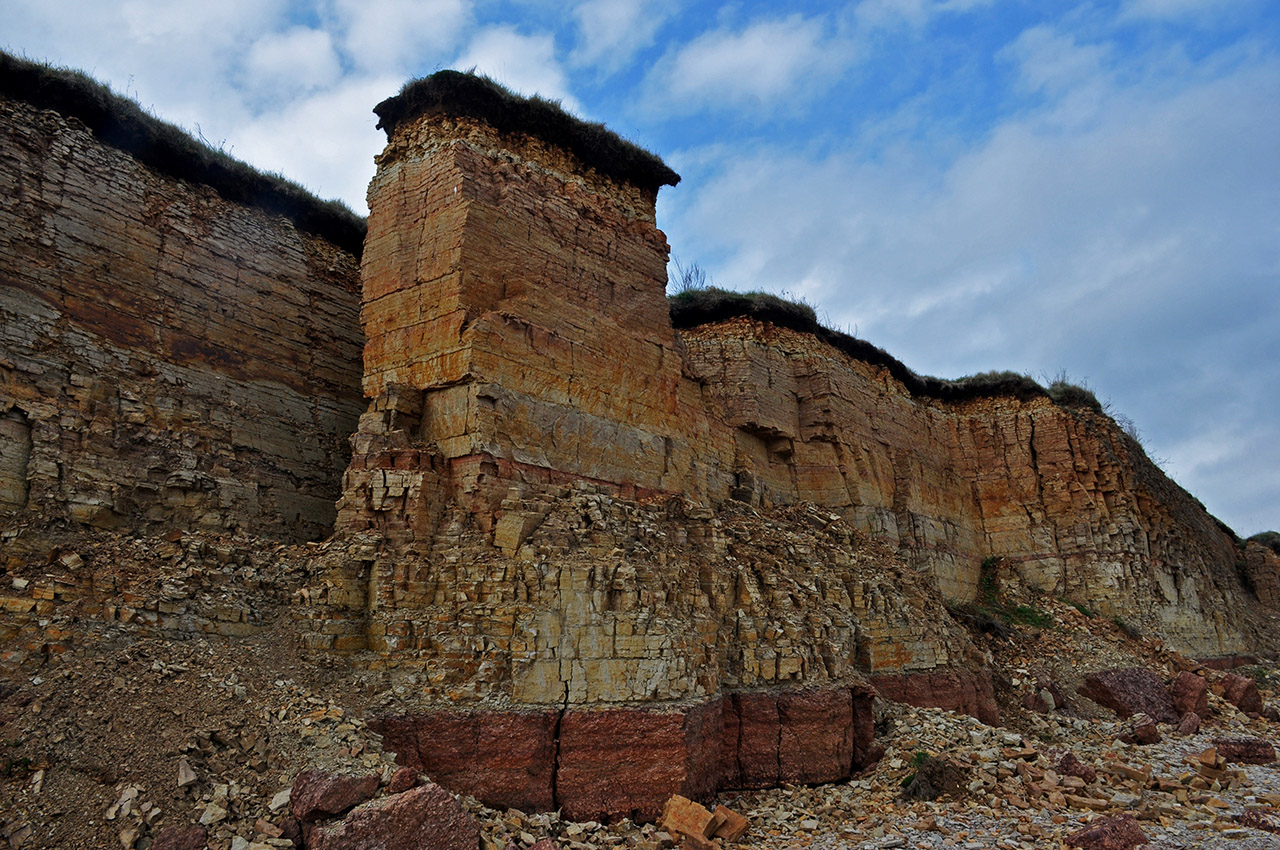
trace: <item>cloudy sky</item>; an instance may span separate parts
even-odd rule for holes
[[[1137,424],[1149,453],[1213,512],[1244,535],[1280,527],[1280,15],[1275,0],[879,0],[701,3],[684,0],[218,0],[4,0],[1,39],[9,52],[83,69],[232,154],[365,211],[364,192],[383,138],[369,109],[410,79],[444,68],[476,68],[525,93],[539,92],[661,154],[685,179],[659,197],[659,220],[678,260],[701,265],[720,287],[785,292],[815,304],[826,321],[889,350],[918,372],[947,377],[1008,368],[1045,380],[1065,372]]]

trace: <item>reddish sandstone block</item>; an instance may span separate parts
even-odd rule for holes
[[[966,713],[989,725],[999,723],[999,709],[996,703],[989,673],[979,670],[952,669],[933,672],[872,676],[872,683],[879,695],[886,699],[920,707],[935,707]]]
[[[849,776],[853,757],[852,698],[848,689],[788,693],[777,697],[778,721],[780,727],[778,761],[780,779],[787,782],[802,783],[815,783],[835,781]]]
[[[709,837],[719,824],[707,808],[681,795],[674,795],[665,802],[660,823],[661,828],[671,833]]]
[[[713,833],[713,837],[732,843],[737,841],[749,830],[750,822],[746,817],[720,804],[716,810],[716,814],[722,816],[723,820]]]
[[[561,724],[557,800],[565,816],[575,820],[628,817],[650,821],[660,816],[664,802],[674,794],[691,793],[688,786],[708,778],[697,767],[709,747],[718,755],[719,740],[706,735],[709,726],[701,721],[706,708],[689,712],[661,712],[624,709],[615,710],[566,712]],[[696,789],[694,796],[707,789]]]
[[[436,782],[458,793],[470,794],[488,805],[517,808],[527,811],[545,811],[557,808],[552,793],[552,773],[555,762],[554,736],[557,712],[437,712],[431,714],[376,718],[369,726],[384,738],[383,747],[396,753],[398,763],[421,770]]]

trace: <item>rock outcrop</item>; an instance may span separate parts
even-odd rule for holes
[[[208,529],[297,541],[337,534],[311,552],[290,608],[308,650],[386,676],[399,696],[372,721],[401,762],[495,806],[561,810],[574,818],[656,817],[672,794],[704,799],[719,789],[838,781],[874,762],[873,696],[999,719],[987,657],[948,611],[999,587],[1069,600],[1160,635],[1186,654],[1230,658],[1276,652],[1280,564],[1271,548],[1242,544],[1148,461],[1139,446],[1099,410],[1057,403],[1042,390],[941,393],[882,352],[869,358],[831,332],[733,311],[676,326],[665,293],[668,246],[654,219],[657,190],[679,180],[660,160],[543,103],[518,99],[477,78],[447,72],[417,83],[377,108],[389,137],[369,192],[371,211],[357,294],[355,253],[291,219],[150,166],[71,116],[8,97],[0,105],[0,509],[17,523],[5,557],[35,576],[35,552],[75,574],[74,549],[51,549],[40,528]],[[79,580],[21,579],[4,610],[16,662],[65,649],[66,634],[47,614],[115,591],[98,564]],[[258,628],[250,609],[181,601],[134,574],[128,595],[90,615],[176,634],[246,635]],[[426,817],[428,792],[412,787],[313,831],[319,844],[380,840]],[[1227,699],[1261,712],[1257,692],[1236,683]],[[345,809],[372,791],[368,776],[338,795]]]
[[[207,186],[168,177],[96,138],[80,120],[18,100],[0,98],[0,511],[48,520],[59,516],[87,525],[157,531],[193,527],[263,534],[288,539],[318,539],[332,531],[339,478],[350,457],[347,441],[361,409],[356,255],[277,216],[225,198]]]
[[[956,400],[923,396],[881,363],[862,361],[808,333],[741,316],[676,330],[664,294],[667,246],[654,218],[658,163],[640,178],[583,155],[583,139],[596,132],[557,112],[498,94],[483,82],[447,73],[418,83],[378,108],[389,137],[369,193],[371,212],[364,264],[365,392],[372,400],[356,434],[337,522],[348,546],[322,566],[315,647],[370,651],[413,678],[417,705],[380,722],[404,760],[496,804],[560,806],[578,816],[655,815],[662,799],[780,781],[828,781],[857,768],[857,699],[869,680],[884,696],[997,718],[992,688],[970,643],[943,606],[976,598],[984,561],[996,564],[997,580],[1127,614],[1143,598],[1154,624],[1180,648],[1201,655],[1231,655],[1258,643],[1260,597],[1245,585],[1240,551],[1230,535],[1150,463],[1133,441],[1102,413],[1058,405],[1044,394],[974,393]],[[487,730],[519,727],[522,746],[478,775],[464,776],[470,756],[502,750]],[[457,747],[424,746],[445,736]]]

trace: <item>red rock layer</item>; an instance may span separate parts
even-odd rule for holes
[[[28,510],[103,526],[198,527],[313,539],[331,531],[340,476],[349,459],[348,439],[361,409],[356,258],[299,230],[286,220],[228,202],[207,188],[159,176],[120,151],[100,145],[80,122],[14,102],[0,101],[0,463],[0,510]]]
[[[872,676],[872,683],[877,693],[885,699],[922,707],[936,707],[971,715],[990,725],[999,723],[999,712],[989,671],[952,669],[933,672]]]
[[[488,805],[535,810],[559,809],[575,820],[633,818],[653,821],[661,814],[663,804],[673,793],[704,801],[720,790],[770,787],[784,782],[811,783],[838,781],[871,764],[878,756],[873,743],[872,691],[865,687],[733,694],[692,707],[656,709],[628,708],[547,712],[446,711],[380,718],[371,725],[401,763],[421,770],[445,788],[477,797]]]

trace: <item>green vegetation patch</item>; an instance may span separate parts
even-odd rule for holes
[[[571,152],[585,165],[607,176],[655,191],[664,185],[676,185],[681,178],[657,156],[622,138],[601,124],[584,121],[566,112],[559,103],[536,96],[528,98],[516,94],[488,77],[451,70],[444,70],[406,84],[398,94],[379,103],[374,110],[380,120],[378,126],[390,135],[401,125],[424,115],[445,115],[480,119],[505,135],[527,134]]]
[[[0,95],[79,120],[104,144],[126,152],[143,164],[168,177],[208,186],[229,201],[287,217],[301,230],[320,237],[359,257],[362,251],[367,223],[339,201],[322,201],[297,184],[277,175],[264,173],[196,139],[182,129],[150,115],[137,104],[81,72],[25,60],[0,51]]]

